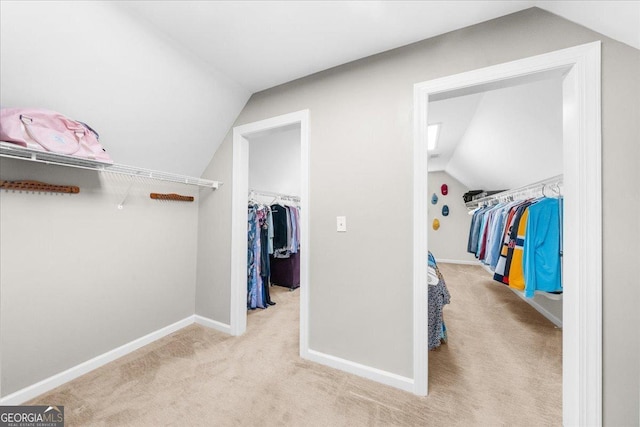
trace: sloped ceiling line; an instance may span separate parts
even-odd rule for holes
[[[1,1],[0,51],[2,72],[0,100],[4,105],[37,105],[57,110],[95,124],[114,158],[120,163],[190,175],[200,175],[242,110],[250,94],[365,57],[538,5],[565,18],[594,29],[640,49],[640,1],[456,1],[296,2],[136,1],[78,2],[61,1],[39,2]],[[57,69],[40,70],[42,61],[54,61],[60,45],[83,54],[61,62]],[[80,86],[93,88],[92,102],[67,92]],[[19,90],[20,82],[27,80],[34,82],[29,91]],[[188,127],[175,118],[179,115],[195,119]],[[109,108],[116,100],[128,100],[121,108]],[[130,113],[144,111],[144,117],[132,119]],[[184,150],[176,153],[174,141],[180,141]]]
[[[287,2],[250,1],[236,2],[194,1],[137,1],[113,2],[121,11],[134,16],[155,34],[161,34],[176,46],[185,48],[199,65],[206,68],[217,85],[237,84],[247,93],[254,93],[337,66],[448,32],[533,7],[538,7],[640,49],[640,2],[620,1],[389,1],[363,2],[358,1],[326,2],[291,1]],[[449,158],[461,156],[451,151],[432,159],[436,168],[457,173],[447,163]],[[216,149],[225,135],[211,135]],[[234,119],[229,121],[227,129],[232,126]]]
[[[237,2],[195,1],[137,1],[113,2],[128,13],[143,17],[148,26],[158,29],[201,58],[222,74],[228,76],[253,93],[368,56],[529,8],[538,7],[640,49],[640,2],[624,1],[388,1],[362,2],[358,1],[326,2],[291,1],[287,2],[249,1]]]

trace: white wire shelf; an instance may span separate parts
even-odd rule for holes
[[[29,161],[97,171],[158,180],[185,184],[216,189],[222,184],[221,182],[165,172],[118,164],[111,164],[67,155],[35,150],[26,148],[7,142],[0,142],[0,157],[12,158]]]
[[[282,193],[267,191],[258,190],[254,189],[249,189],[249,196],[254,195],[258,195],[263,196],[280,198],[280,199],[298,202],[300,202],[300,198],[299,196],[289,195]]]
[[[479,205],[494,201],[497,202],[503,202],[516,199],[545,195],[545,188],[550,187],[549,193],[555,196],[560,195],[561,189],[563,182],[563,175],[559,175],[511,190],[506,190],[501,192],[475,199],[465,203],[466,207],[469,209],[473,209],[479,206]]]

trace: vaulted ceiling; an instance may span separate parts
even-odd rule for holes
[[[119,6],[144,22],[150,29],[170,38],[183,48],[190,51],[210,67],[224,74],[253,93],[323,70],[365,57],[498,17],[536,6],[640,49],[640,2],[633,1],[353,1],[144,1],[114,2]]]
[[[429,103],[429,123],[441,123],[437,147],[429,153],[429,171],[444,171],[470,189],[496,190],[514,188],[563,174],[563,116],[562,77],[556,76],[545,79],[510,86],[469,95],[450,98]]]
[[[342,64],[531,7],[541,8],[640,49],[640,2],[617,1],[508,1],[287,1],[283,2],[263,1],[220,2],[206,1],[139,1],[115,2],[118,6],[161,37],[166,38],[180,48],[188,51],[206,68],[233,81],[249,93],[255,93]],[[433,110],[432,120],[446,124],[443,128],[441,150],[430,161],[433,170],[445,170],[469,187],[501,187],[499,180],[459,166],[464,144],[460,144],[482,98],[478,96],[443,103]],[[523,173],[523,179],[536,179]]]
[[[120,163],[196,176],[200,175],[232,126],[251,94],[348,62],[532,7],[540,7],[640,50],[640,1],[224,1],[17,1],[1,0],[0,101],[4,106],[32,106],[53,109],[95,125],[113,158]]]

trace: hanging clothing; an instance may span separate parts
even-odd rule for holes
[[[271,259],[271,271],[272,275],[271,280],[272,284],[288,287],[294,289],[300,286],[300,258],[299,254],[300,242],[300,236],[299,207],[295,206],[283,206],[278,204],[271,206],[274,216],[274,232],[275,236],[281,236],[281,239],[274,239],[274,249]]]
[[[292,242],[292,224],[291,207],[287,206],[285,206],[286,214],[286,221],[287,231],[286,229],[287,237],[286,249],[289,254],[291,252]]]
[[[284,206],[277,204],[270,206],[273,214],[274,230],[274,249],[273,254],[274,258],[289,258],[291,254],[298,253],[300,241],[299,218],[299,207],[295,206]]]
[[[287,211],[285,207],[277,204],[273,204],[275,205],[271,205],[271,210],[273,219],[274,233],[274,239],[273,244],[274,248],[274,252],[277,250],[281,250],[287,246]]]
[[[298,253],[298,217],[296,213],[299,210],[293,207],[289,207],[291,226],[291,240],[290,253]]]
[[[529,207],[529,218],[527,224],[527,238],[524,243],[524,252],[526,256],[523,264],[525,288],[525,296],[533,297],[535,290],[554,292],[562,290],[561,274],[560,241],[561,220],[560,215],[560,200],[551,198],[545,198]]]
[[[514,245],[510,249],[511,260],[508,278],[508,285],[513,288],[521,291],[525,288],[523,267],[524,251],[524,244],[527,236],[526,235],[528,219],[528,206],[524,206],[522,210],[515,233]]]
[[[261,254],[260,273],[262,283],[263,301],[268,305],[275,305],[275,302],[271,301],[269,285],[270,269],[270,260],[268,250],[268,222],[265,214],[264,222],[263,220],[260,227]]]
[[[276,303],[271,300],[270,289],[274,276],[280,281],[283,274],[290,278],[290,288],[298,287],[300,283],[299,262],[299,245],[300,239],[299,210],[298,206],[286,206],[279,204],[268,206],[260,204],[251,197],[248,206],[247,241],[247,309],[265,308]],[[282,264],[275,263],[280,258],[289,262]]]
[[[295,239],[294,248],[297,253],[300,249],[301,234],[300,213],[300,208],[296,206],[293,212],[296,224],[295,234],[294,232]]]
[[[484,249],[486,241],[486,225],[488,221],[492,207],[484,213],[480,219],[480,222],[478,238],[478,242],[475,254],[476,258],[482,260],[484,256]]]
[[[484,213],[488,211],[491,207],[483,207],[475,211],[473,215],[471,222],[468,242],[467,251],[475,255],[477,251],[478,245],[478,237],[482,220]]]
[[[267,281],[270,274],[270,267],[268,247],[268,234],[269,232],[265,222],[265,226],[261,226],[260,230],[261,250],[261,267],[260,271],[263,278],[267,278]]]
[[[247,288],[247,308],[251,309],[262,308],[266,308],[270,303],[270,298],[268,290],[270,268],[268,252],[268,233],[267,226],[268,208],[264,206],[254,204],[248,206],[248,232]]]
[[[525,293],[525,297],[534,297],[535,291],[562,292],[561,275],[562,203],[560,199],[541,197],[534,199],[505,203],[478,209],[471,219],[467,250],[472,253],[482,262],[491,268],[495,280]]]
[[[273,221],[273,215],[270,209],[268,210],[267,217],[268,241],[268,254],[273,254],[274,250],[274,233],[273,228],[274,230]]]
[[[428,291],[428,349],[432,350],[440,346],[442,341],[447,341],[446,328],[443,316],[443,306],[450,303],[450,295],[446,286],[444,278],[439,270],[434,256],[429,251],[428,256],[428,277],[431,282],[428,281],[429,286]],[[437,282],[433,283],[433,276],[437,277]]]
[[[517,241],[517,232],[522,213],[525,207],[529,205],[531,201],[520,201],[510,208],[509,214],[505,223],[505,229],[503,235],[503,243],[499,259],[494,272],[494,280],[498,281],[505,284],[509,285],[509,276],[513,254]]]
[[[250,206],[248,210],[248,217],[247,276],[247,307],[251,309],[260,308],[265,308],[262,296],[262,281],[259,273],[260,267],[260,237],[258,221],[258,206]]]

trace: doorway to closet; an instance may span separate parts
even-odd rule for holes
[[[601,423],[602,369],[602,324],[601,297],[602,293],[601,184],[600,85],[600,43],[596,42],[417,84],[414,89],[414,237],[414,384],[416,394],[426,394],[428,377],[428,353],[424,344],[427,340],[427,270],[425,259],[428,251],[427,224],[425,220],[428,210],[428,169],[427,130],[429,102],[552,78],[560,78],[562,82],[563,128],[564,233],[563,262],[563,423],[569,425],[595,425]]]
[[[554,190],[561,190],[563,146],[562,78],[558,76],[537,81],[429,102],[429,126],[439,126],[439,136],[429,148],[428,185],[430,200],[428,208],[430,275],[439,278],[429,282],[429,380],[441,393],[450,392],[451,382],[464,381],[468,392],[467,404],[481,407],[489,414],[500,414],[507,425],[535,418],[542,424],[561,424],[562,413],[562,294],[538,291],[525,297],[524,265],[527,259],[536,260],[537,272],[545,287],[554,286],[553,291],[561,290],[560,197]],[[544,231],[527,233],[527,240],[544,242],[550,256],[542,262],[523,249],[522,239],[512,250],[504,238],[510,238],[508,221],[514,222],[519,208],[528,213],[528,204],[551,207],[545,214],[557,215]],[[465,202],[463,195],[472,190],[483,191],[473,200]],[[485,397],[510,394],[509,402]],[[527,276],[528,291],[536,282]],[[510,402],[518,402],[519,412],[510,406]],[[542,414],[535,411],[540,407],[546,408]],[[479,198],[484,193],[495,193]]]
[[[241,335],[247,330],[247,299],[248,295],[247,282],[247,255],[248,251],[247,228],[247,209],[249,197],[270,205],[274,202],[293,203],[299,206],[299,217],[295,224],[299,230],[299,289],[300,337],[300,355],[308,348],[308,297],[309,277],[308,273],[309,257],[309,169],[308,165],[309,139],[308,132],[309,114],[308,109],[235,127],[233,131],[233,178],[232,201],[231,300],[230,328],[232,335]],[[277,298],[272,298],[276,304],[272,309],[277,310]]]
[[[249,143],[248,250],[248,294],[247,301],[248,315],[255,320],[248,325],[264,324],[271,319],[275,311],[292,310],[299,311],[299,301],[296,295],[288,295],[280,288],[285,287],[292,292],[300,287],[300,258],[299,243],[300,239],[299,214],[300,192],[300,123],[251,134],[248,138]],[[298,328],[297,321],[295,325],[288,325],[289,328]],[[261,311],[274,307],[265,314]]]

